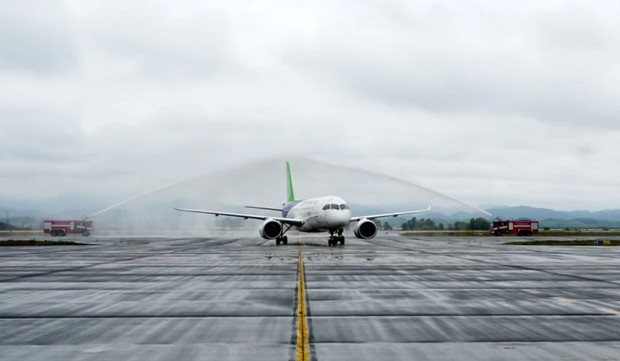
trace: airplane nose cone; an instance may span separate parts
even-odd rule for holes
[[[346,210],[344,210],[338,214],[338,221],[342,226],[343,227],[347,227],[345,226],[349,223],[351,216],[351,215],[350,211]]]
[[[342,210],[340,211],[333,211],[326,214],[325,221],[325,226],[330,229],[337,228],[345,228],[350,221],[351,213],[347,210]]]

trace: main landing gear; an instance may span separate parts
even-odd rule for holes
[[[343,233],[343,229],[338,229],[337,231],[333,230],[330,230],[330,237],[328,241],[328,245],[331,247],[335,246],[339,243],[342,245],[346,244],[345,243],[345,237],[341,234]],[[333,234],[337,232],[337,236]]]
[[[280,236],[276,237],[276,245],[281,245],[279,244],[287,245],[288,243],[288,237],[284,235],[292,228],[292,225],[288,225],[286,229],[284,229]]]

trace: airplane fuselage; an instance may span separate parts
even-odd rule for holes
[[[341,198],[336,196],[323,196],[325,197],[312,198],[304,200],[286,203],[283,208],[282,215],[285,218],[294,218],[303,220],[303,225],[294,227],[299,231],[306,232],[321,232],[333,230],[343,229],[351,222],[351,210],[347,202]]]

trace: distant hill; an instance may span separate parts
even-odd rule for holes
[[[616,221],[620,222],[620,209],[611,209],[598,211],[594,212],[582,210],[570,211],[560,211],[544,208],[538,208],[527,206],[517,206],[513,207],[498,207],[487,209],[487,211],[499,217],[506,219],[520,218],[543,219],[569,220],[576,219],[588,219],[612,221]]]
[[[514,219],[525,218],[541,221],[541,227],[578,229],[591,228],[620,228],[620,209],[612,209],[593,212],[580,210],[574,211],[560,211],[551,209],[526,206],[517,206],[513,207],[496,207],[485,209],[496,217],[504,219]],[[457,221],[469,221],[469,219],[481,217],[489,219],[492,218],[473,211],[470,213],[462,211],[456,212],[450,212],[450,210],[440,209],[434,209],[433,211],[423,214],[415,215],[419,219],[424,218],[434,219],[435,223],[451,224]],[[384,213],[389,210],[395,210],[387,205],[383,205],[379,208],[366,208],[362,206],[355,212],[361,214]],[[411,219],[414,215],[385,219],[394,227],[398,227],[407,220]],[[403,210],[402,205],[398,205],[397,211]]]
[[[12,225],[2,222],[0,222],[0,231],[17,230],[18,228]]]
[[[570,211],[559,211],[551,209],[526,206],[517,206],[515,207],[498,207],[487,209],[490,213],[504,219],[511,219],[526,218],[539,220],[541,223],[541,227],[556,228],[584,229],[585,228],[620,228],[620,209],[611,209],[598,211],[594,212],[582,210]]]

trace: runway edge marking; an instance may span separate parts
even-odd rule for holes
[[[306,294],[305,285],[305,275],[301,245],[298,249],[298,285],[297,289],[298,293],[297,296],[298,300],[297,305],[297,324],[296,347],[296,361],[310,361],[309,330],[307,316],[307,310],[305,292]]]

